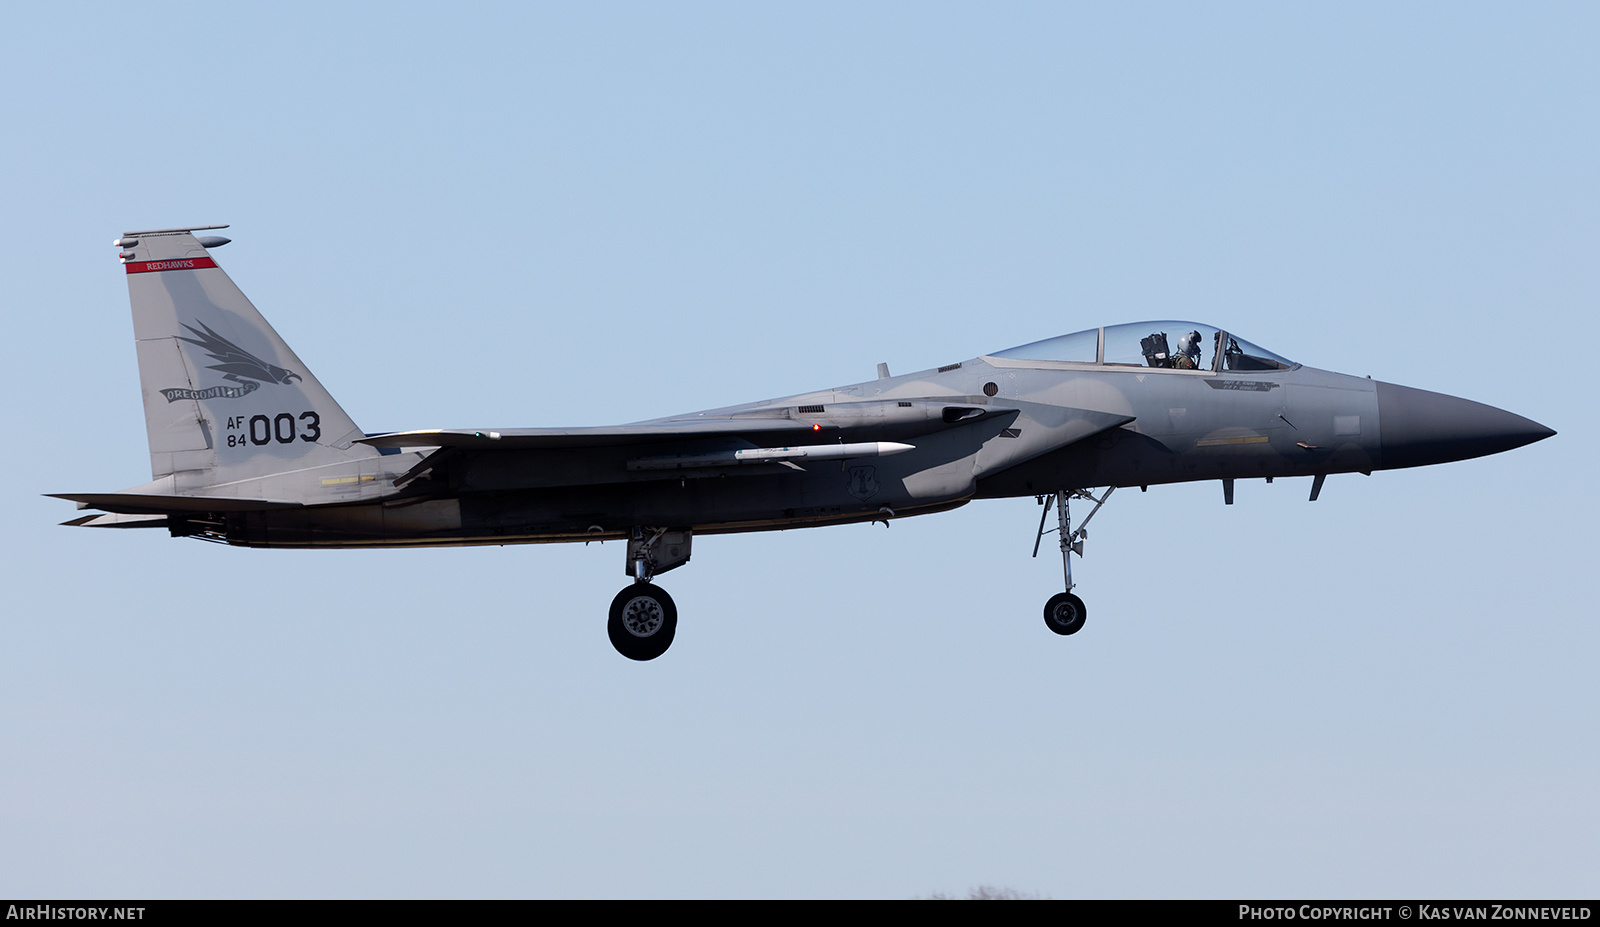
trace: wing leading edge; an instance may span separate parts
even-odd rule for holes
[[[897,456],[917,450],[916,444],[881,439],[890,435],[902,437],[908,423],[876,421],[804,421],[771,417],[672,420],[603,427],[488,430],[425,430],[380,434],[358,439],[371,447],[413,450],[436,449],[390,483],[397,491],[452,456],[485,454],[498,459],[501,452],[596,452],[612,459],[635,481],[653,470],[670,479],[690,470],[758,470],[762,464],[801,470],[797,462]],[[941,404],[943,411],[913,430],[924,434],[959,431],[983,421],[1024,415],[1050,436],[1044,441],[1015,444],[998,464],[1000,470],[1135,421],[1131,415],[1013,401],[1005,407]],[[99,527],[154,527],[161,523],[154,516],[260,512],[319,504],[321,500],[250,498],[197,494],[133,492],[49,494],[123,518],[76,518],[68,524]],[[846,437],[877,439],[846,443]],[[842,404],[834,407],[851,416]]]
[[[509,429],[501,431],[434,429],[378,434],[359,439],[359,443],[381,448],[454,447],[481,449],[560,449],[616,446],[721,437],[751,438],[766,435],[794,437],[838,431],[837,427],[779,419],[718,419],[669,422],[619,426],[531,429]]]

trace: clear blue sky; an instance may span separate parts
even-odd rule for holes
[[[915,897],[989,884],[1050,896],[1587,896],[1600,893],[1594,388],[1600,297],[1600,7],[1451,4],[792,4],[222,5],[168,13],[107,4],[13,8],[0,35],[0,187],[7,342],[0,665],[0,896],[512,896]],[[1560,436],[1502,456],[1427,469],[1333,478],[1314,505],[1305,481],[1242,484],[1231,508],[1214,482],[1123,493],[1098,517],[1077,576],[1091,619],[1074,639],[1048,634],[1038,612],[1060,581],[1058,558],[1031,559],[1033,500],[991,502],[897,524],[698,539],[692,564],[663,578],[684,615],[673,651],[647,666],[620,659],[605,640],[603,611],[625,580],[619,544],[379,552],[244,551],[139,533],[57,528],[74,510],[39,493],[122,489],[148,476],[124,277],[110,241],[125,229],[231,222],[219,261],[364,428],[579,425],[628,421],[871,379],[880,360],[903,373],[1082,328],[1146,318],[1197,318],[1307,364],[1465,396],[1543,421]]]

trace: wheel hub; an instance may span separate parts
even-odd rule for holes
[[[628,601],[622,610],[621,621],[624,628],[634,637],[645,638],[651,637],[660,630],[665,618],[664,612],[659,602],[648,596],[636,596]]]

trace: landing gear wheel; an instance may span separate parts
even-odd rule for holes
[[[663,589],[647,583],[636,583],[620,591],[609,608],[608,634],[613,645],[621,655],[636,661],[648,661],[660,656],[669,648],[674,638],[677,620],[676,606],[670,596]]]
[[[1071,635],[1082,629],[1086,620],[1086,607],[1080,598],[1070,593],[1064,592],[1051,596],[1044,608],[1044,620],[1048,628],[1058,635]]]

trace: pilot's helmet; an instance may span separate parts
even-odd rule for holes
[[[1198,358],[1201,352],[1200,344],[1201,334],[1197,331],[1191,331],[1179,337],[1178,344],[1178,353],[1187,355],[1193,358]]]

